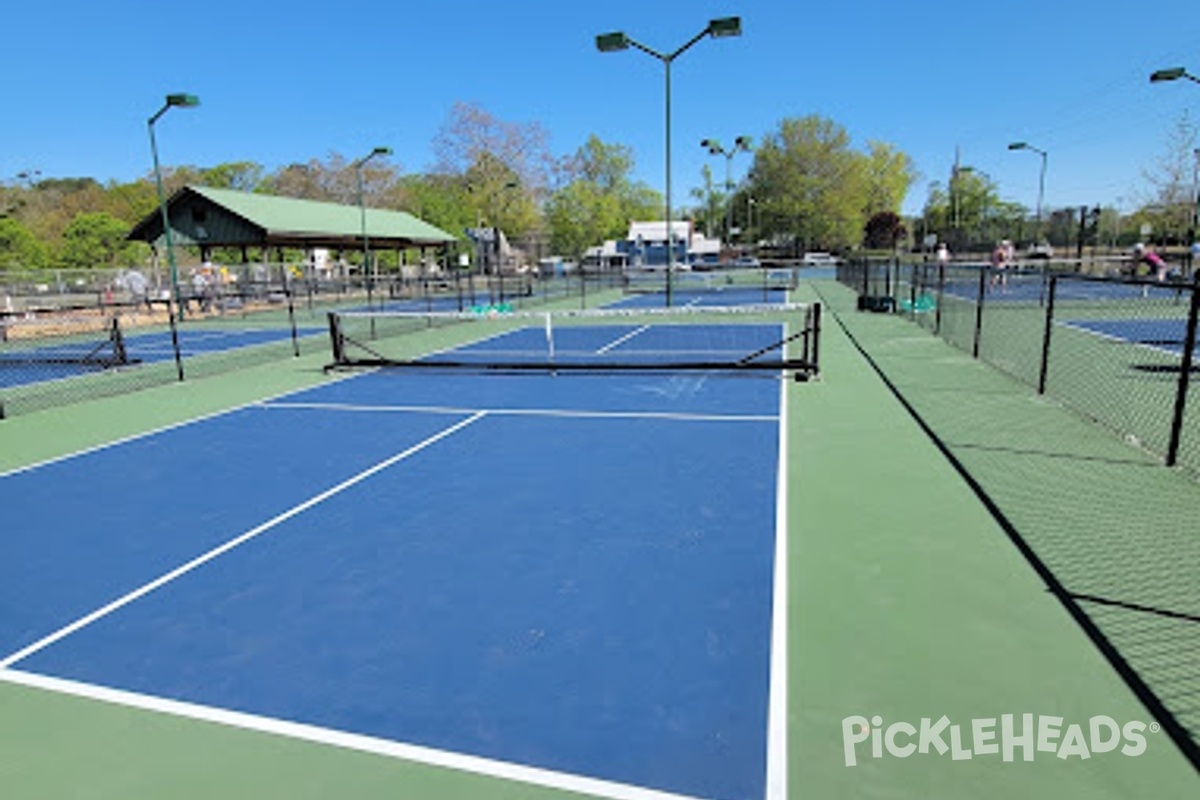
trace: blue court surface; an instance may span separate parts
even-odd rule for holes
[[[78,376],[103,371],[103,367],[96,364],[45,363],[40,360],[82,355],[87,350],[77,345],[51,345],[39,347],[35,345],[27,349],[7,348],[0,362],[0,387],[12,387]],[[183,328],[178,333],[181,356],[185,358],[284,341],[290,338],[291,332],[286,329],[205,329]],[[170,331],[127,334],[122,337],[128,359],[133,363],[154,363],[173,360],[175,356]],[[323,328],[299,328],[298,337],[324,333]]]
[[[1133,344],[1155,349],[1177,356],[1182,356],[1185,342],[1187,321],[1183,319],[1120,319],[1116,320],[1071,320],[1061,322],[1062,325],[1086,331],[1101,337],[1121,343]]]
[[[525,327],[483,339],[448,352],[432,355],[422,360],[434,363],[445,361],[485,364],[496,362],[529,363],[533,364],[567,362],[582,364],[635,364],[656,365],[664,362],[698,364],[718,363],[731,364],[781,340],[784,335],[782,327],[776,324],[756,325],[665,324],[661,325],[590,325],[579,327],[559,327],[550,332],[540,327]],[[761,353],[757,361],[779,360],[782,352],[776,349]]]
[[[521,780],[615,797],[762,798],[783,747],[770,686],[786,644],[773,602],[785,572],[774,563],[783,497],[780,376],[632,374],[599,376],[418,374],[383,369],[0,477],[0,499],[8,521],[0,565],[0,668],[65,681],[85,695],[96,687],[246,715],[250,719],[302,724],[335,742],[342,733],[419,748],[435,762],[502,777],[519,768]]]

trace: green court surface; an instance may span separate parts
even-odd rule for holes
[[[981,752],[959,760],[933,752],[873,757],[870,740],[857,745],[854,766],[846,765],[845,719],[881,717],[880,727],[948,718],[970,750],[972,721],[1061,717],[1063,731],[1099,716],[1157,726],[1152,712],[1044,581],[1003,525],[880,377],[880,370],[946,445],[1009,522],[1182,726],[1197,730],[1197,575],[1200,540],[1191,535],[1200,487],[1072,414],[899,317],[855,312],[853,294],[833,282],[813,282],[796,293],[798,299],[825,302],[820,380],[787,386],[789,578],[787,798],[1185,798],[1200,795],[1197,768],[1165,732],[1146,729],[1144,753],[1097,752],[1086,758],[1037,751],[1032,761]],[[10,798],[370,798],[566,798],[567,792],[33,689],[0,680],[0,785]],[[0,422],[0,473],[325,381],[323,355],[313,355],[118,397],[44,411]],[[149,513],[170,513],[170,495],[113,501],[146,503]]]

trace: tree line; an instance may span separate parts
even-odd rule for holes
[[[1054,209],[1036,221],[1027,207],[1001,198],[997,184],[982,171],[965,166],[954,170],[949,182],[932,184],[921,215],[902,219],[900,208],[918,177],[910,157],[891,144],[872,140],[858,148],[844,127],[819,115],[784,118],[771,130],[751,140],[750,163],[743,179],[731,186],[715,185],[708,164],[700,175],[704,185],[689,192],[693,205],[673,211],[675,219],[691,219],[696,229],[733,244],[767,244],[799,251],[818,249],[846,252],[860,248],[920,248],[929,237],[971,250],[1004,238],[1027,242],[1040,238],[1061,246],[1083,237],[1123,245],[1151,228],[1157,240],[1184,241],[1191,221],[1187,163],[1198,136],[1186,119],[1172,137],[1169,156],[1148,179],[1158,192],[1132,215],[1107,207]],[[396,161],[372,159],[363,169],[363,199],[368,206],[407,211],[456,236],[474,226],[499,226],[511,240],[537,243],[538,252],[578,259],[590,247],[624,236],[631,221],[662,219],[664,199],[658,191],[635,178],[633,149],[592,135],[571,154],[556,157],[548,148],[548,132],[538,123],[510,123],[473,104],[453,105],[432,144],[437,163],[424,172],[407,172]],[[0,183],[0,270],[133,266],[147,263],[149,248],[125,239],[132,226],[156,209],[158,201],[152,174],[127,182],[23,175]],[[337,152],[323,157],[270,169],[251,161],[165,168],[164,185],[168,194],[187,184],[349,204],[359,202],[356,164]]]
[[[406,211],[459,237],[471,226],[497,226],[513,240],[537,241],[541,252],[579,259],[587,248],[624,236],[631,221],[663,218],[662,193],[634,178],[635,161],[631,147],[591,136],[568,156],[555,156],[549,151],[547,131],[537,123],[510,123],[475,105],[459,103],[452,108],[433,142],[436,163],[425,172],[405,172],[401,164],[373,158],[363,169],[363,200],[368,206]],[[692,219],[700,231],[722,221],[713,233],[727,240],[793,242],[804,248],[847,249],[862,245],[868,219],[881,212],[896,215],[916,175],[907,156],[887,144],[870,141],[864,153],[854,149],[847,131],[828,119],[812,116],[784,119],[754,147],[747,179],[727,191],[692,192],[698,203],[675,211],[676,218]],[[26,175],[0,183],[0,270],[26,270],[130,266],[147,262],[148,247],[124,239],[132,227],[158,207],[153,174],[130,181],[102,183],[94,178],[45,178]],[[167,194],[189,184],[349,204],[359,202],[356,163],[336,153],[271,169],[251,161],[224,163],[209,167],[175,166],[162,171]]]

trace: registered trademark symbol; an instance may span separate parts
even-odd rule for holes
[[[1149,731],[1152,733],[1158,733],[1161,729],[1159,723],[1151,723],[1149,726]]]

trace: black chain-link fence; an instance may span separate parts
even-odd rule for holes
[[[1194,362],[1195,286],[1126,280],[1095,281],[1049,269],[1044,284],[1033,273],[998,276],[986,270],[981,300],[979,269],[947,264],[942,271],[960,279],[937,280],[938,267],[920,264],[901,268],[897,299],[900,312],[932,330],[937,327],[938,311],[980,324],[960,326],[954,338],[967,357],[947,359],[942,348],[894,348],[897,329],[854,311],[854,299],[838,288],[818,292],[846,331],[984,500],[1034,567],[1193,764],[1200,765],[1200,589],[1200,540],[1195,536],[1200,458],[1200,400],[1186,391],[1200,372]],[[1020,379],[965,363],[976,340],[980,356]],[[1189,468],[1174,473],[1154,464],[1168,461],[1174,440],[1177,463]],[[1042,402],[1035,391],[1041,385],[1054,402]],[[1139,451],[1124,446],[1127,437],[1142,445]],[[913,292],[929,299],[913,308]],[[943,288],[943,303],[933,306]]]
[[[185,380],[328,350],[327,313],[332,310],[387,309],[414,311],[463,311],[486,306],[520,309],[558,302],[585,305],[600,292],[621,286],[620,273],[580,271],[565,275],[459,273],[441,276],[322,280],[292,276],[282,270],[274,281],[215,281],[181,286],[179,305],[167,293],[147,292],[135,298],[128,291],[48,295],[38,289],[0,306],[0,418]]]
[[[1117,433],[1132,444],[1158,456],[1169,466],[1180,465],[1200,475],[1200,399],[1189,397],[1190,386],[1200,369],[1196,361],[1197,283],[1184,281],[1162,282],[1151,279],[1099,277],[1057,271],[1048,264],[1030,268],[995,269],[985,264],[903,264],[898,260],[861,260],[847,264],[838,273],[839,280],[859,293],[859,309],[896,310],[960,348]]]

